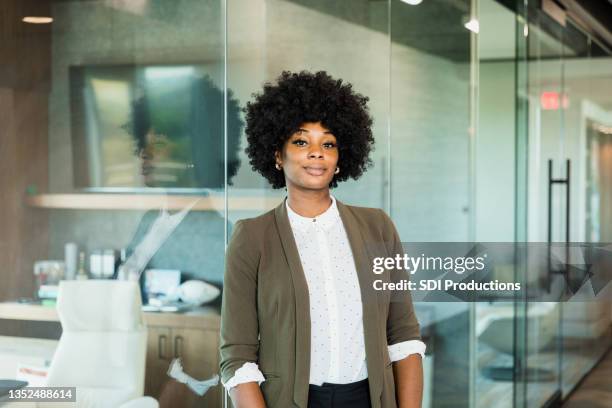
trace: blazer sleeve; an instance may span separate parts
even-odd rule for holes
[[[257,310],[257,273],[259,261],[257,250],[253,243],[258,241],[250,240],[248,234],[245,222],[241,220],[235,223],[234,231],[226,252],[226,265],[225,269],[221,316],[220,363],[221,379],[224,384],[234,376],[236,371],[246,362],[258,362],[259,332]]]
[[[412,340],[421,340],[420,329],[413,306],[411,294],[409,290],[396,290],[391,293],[387,322],[387,341],[389,346],[402,342]],[[402,245],[399,235],[392,221],[384,211],[380,210],[383,218],[383,235],[389,255],[394,257],[398,254],[403,257],[405,252]],[[410,274],[402,269],[392,269],[390,278],[392,282],[399,282],[403,279],[408,279]]]

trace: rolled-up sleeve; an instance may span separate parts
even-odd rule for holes
[[[388,346],[389,357],[392,362],[395,362],[403,359],[413,354],[419,354],[423,360],[425,357],[426,345],[422,341],[418,340],[411,340],[407,341],[398,343]]]
[[[391,295],[387,320],[387,341],[389,346],[399,343],[414,340],[421,340],[420,329],[413,306],[411,294],[409,290],[394,290]],[[390,256],[394,257],[399,254],[402,258],[405,253],[398,233],[392,221],[385,212],[381,210],[385,241]],[[390,278],[392,282],[399,282],[403,279],[409,279],[409,273],[401,269],[392,269]]]
[[[247,362],[241,367],[235,371],[235,375],[229,379],[230,380],[223,384],[228,392],[234,387],[241,384],[251,382],[257,382],[259,386],[260,384],[266,380],[263,374],[259,369],[257,364],[251,362]]]
[[[245,221],[238,221],[235,225],[234,231],[226,253],[226,265],[224,279],[221,319],[220,362],[221,381],[226,384],[245,363],[258,363],[259,331],[257,313],[257,273],[259,261],[259,254],[248,234]]]

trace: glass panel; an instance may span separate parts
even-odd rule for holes
[[[565,185],[551,183],[552,179],[565,177],[565,135],[563,102],[564,88],[563,61],[569,50],[563,45],[563,29],[542,12],[530,9],[528,17],[529,24],[527,29],[528,61],[529,138],[528,143],[528,199],[527,215],[528,221],[527,238],[528,242],[565,242]],[[528,406],[540,406],[559,397],[561,351],[559,342],[560,330],[560,306],[556,301],[544,302],[554,285],[562,281],[562,275],[552,270],[545,276],[540,276],[529,268],[525,275],[528,297],[522,305],[520,315],[526,317],[518,320],[525,337],[519,340],[524,342],[521,351],[521,381],[525,383],[525,401]]]
[[[282,71],[325,71],[333,77],[352,84],[353,89],[369,98],[368,106],[374,121],[375,150],[370,157],[374,165],[358,180],[341,183],[332,193],[341,200],[358,205],[383,208],[388,207],[388,133],[389,78],[388,7],[385,1],[350,3],[300,0],[288,1],[253,1],[246,5],[230,0],[228,4],[228,94],[232,94],[239,106],[244,106],[252,97],[252,93],[261,91],[265,81],[274,82]],[[246,146],[246,140],[243,136],[239,156],[240,166],[230,186],[228,203],[230,222],[258,214],[277,205],[285,194],[284,189],[273,190],[262,176],[251,169],[247,155],[242,151]],[[240,198],[245,196],[245,206],[238,205]]]
[[[195,279],[219,288],[223,279],[225,235],[224,192],[224,25],[222,0],[148,1],[67,0],[45,1],[2,1],[0,46],[3,56],[0,95],[2,144],[0,161],[7,164],[5,142],[13,152],[8,171],[12,180],[1,180],[3,207],[6,186],[11,186],[11,218],[2,218],[1,254],[3,269],[2,301],[14,303],[2,307],[2,378],[27,377],[27,370],[18,371],[20,364],[50,374],[48,365],[62,332],[55,309],[59,286],[77,278],[90,278],[82,285],[134,285],[110,280],[123,277],[142,282],[142,300],[153,302],[148,309],[175,306],[181,283]],[[192,315],[194,326],[183,325],[178,332],[170,327],[184,323],[183,317],[145,312],[144,319],[150,327],[149,335],[134,323],[138,343],[124,349],[113,343],[109,332],[74,347],[70,362],[58,357],[57,364],[68,364],[77,375],[69,385],[116,387],[131,396],[143,391],[169,406],[219,406],[221,393],[218,387],[202,398],[166,376],[172,358],[181,355],[184,371],[199,379],[210,378],[217,370],[216,347],[219,327],[205,333],[202,322],[218,320],[219,297],[214,300],[212,309],[196,309]],[[133,304],[125,309],[116,308],[123,298],[118,289],[103,299],[95,298],[103,289],[59,305],[62,320],[83,312],[75,332],[85,323],[111,326],[141,319],[137,285]],[[46,17],[48,24],[29,24],[23,17]],[[37,340],[29,337],[43,337],[50,341],[37,355]],[[11,345],[15,351],[6,365],[4,356]],[[64,335],[74,329],[64,320]],[[126,366],[115,373],[117,361]]]
[[[470,234],[471,182],[470,177],[471,137],[475,131],[473,90],[475,85],[473,34],[465,25],[478,15],[471,1],[425,1],[417,5],[411,5],[399,0],[391,0],[391,163],[391,192],[390,211],[403,241],[410,243],[427,242],[464,242],[473,238]],[[416,302],[417,311],[432,354],[427,356],[424,363],[426,376],[424,406],[470,406],[472,340],[470,334],[471,310],[466,303],[454,303]],[[475,19],[469,27],[478,25]]]
[[[596,45],[569,20],[562,26],[540,11],[523,9],[520,17],[530,17],[526,41],[517,40],[519,48],[530,52],[521,62],[529,70],[516,90],[520,101],[523,88],[528,90],[529,114],[517,116],[517,126],[528,124],[528,148],[523,155],[528,161],[527,239],[532,242],[603,242],[598,233],[598,220],[607,210],[607,203],[599,201],[600,139],[598,129],[606,129],[605,125],[594,125],[592,117],[598,117],[601,122],[609,123],[609,104],[610,72],[609,59],[593,59],[591,51]],[[525,271],[526,282],[538,300],[526,303],[517,309],[518,323],[519,338],[517,353],[521,369],[517,385],[516,402],[528,406],[537,406],[566,397],[601,357],[610,344],[609,324],[609,303],[601,292],[594,296],[590,283],[585,285],[567,302],[556,302],[551,296],[555,287],[578,288],[585,276],[580,268],[555,267],[551,265],[546,275],[535,275],[532,270]]]
[[[564,60],[564,84],[567,101],[564,116],[567,150],[566,156],[571,160],[570,237],[573,242],[610,243],[610,238],[607,225],[611,225],[607,216],[610,206],[608,181],[610,157],[608,152],[610,144],[609,129],[611,122],[609,93],[612,89],[612,65],[609,58],[594,58],[591,52],[592,43],[590,38],[569,24],[567,36],[576,51],[576,56]],[[582,287],[570,301],[562,303],[562,331],[563,359],[562,393],[565,398],[582,378],[599,360],[610,346],[609,319],[610,302],[604,291],[600,292],[589,284]],[[568,275],[569,283],[573,286],[586,278],[580,269],[573,269]]]
[[[228,0],[228,60],[227,73],[228,101],[227,108],[229,117],[233,117],[249,101],[254,101],[252,93],[261,93],[266,82],[274,83],[283,70],[298,72],[304,70],[312,72],[323,70],[333,77],[352,84],[354,90],[368,97],[369,111],[374,120],[373,131],[375,149],[370,156],[373,164],[361,178],[341,183],[331,193],[342,202],[353,205],[389,209],[389,163],[390,159],[389,134],[389,52],[388,20],[389,10],[388,1],[366,1],[334,2],[314,0],[268,1],[262,0],[248,1]],[[238,154],[240,165],[227,190],[228,220],[228,237],[237,220],[258,216],[276,207],[286,195],[286,189],[273,189],[265,178],[253,169],[244,150],[248,144],[242,129]],[[270,155],[270,167],[274,168],[274,157]],[[342,158],[338,164],[342,172]],[[244,116],[236,116],[245,122]]]
[[[475,140],[475,171],[474,175],[475,195],[475,242],[514,242],[517,236],[516,227],[518,214],[515,209],[517,201],[516,182],[517,152],[515,117],[516,95],[516,16],[513,10],[493,0],[479,0],[478,67],[478,129]],[[476,303],[475,323],[476,358],[473,363],[476,369],[476,407],[513,407],[515,326],[514,299],[510,298]],[[509,268],[500,268],[494,272],[496,278],[510,282],[515,281],[512,265],[509,260]]]
[[[516,133],[516,178],[515,182],[516,192],[515,238],[516,242],[528,242],[528,211],[530,179],[529,168],[529,109],[530,105],[529,90],[529,29],[527,4],[517,0],[516,5],[516,23],[515,27],[516,51],[516,121],[515,125]],[[514,364],[519,375],[514,377],[514,406],[519,407],[529,406],[527,392],[528,380],[525,375],[520,375],[522,367],[526,367],[526,361],[528,348],[526,342],[527,318],[527,292],[523,291],[524,295],[515,297],[514,310],[515,319],[514,330]],[[515,268],[515,280],[525,287],[530,275],[529,268],[525,266]]]

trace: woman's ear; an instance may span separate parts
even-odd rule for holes
[[[277,150],[274,154],[276,164],[282,165],[282,157],[281,152]]]

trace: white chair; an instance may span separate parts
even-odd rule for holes
[[[480,304],[477,312],[476,333],[478,340],[486,344],[495,350],[508,356],[513,356],[515,343],[514,331],[516,323],[521,328],[524,324],[524,317],[516,317],[514,305],[508,302],[500,302],[490,305]],[[558,333],[559,313],[559,304],[555,302],[530,302],[528,307],[526,331],[528,338],[526,342],[526,354],[530,355],[541,351],[554,341],[555,337]],[[505,365],[501,366],[486,366],[482,368],[486,376],[495,380],[512,381],[515,372],[514,365]],[[526,381],[552,381],[556,375],[552,370],[536,367],[525,367]],[[518,324],[514,321],[518,319]]]
[[[43,407],[113,408],[157,408],[159,403],[152,397],[143,397],[147,338],[147,331],[142,318],[140,289],[136,281],[90,280],[86,281],[60,281],[57,308],[62,327],[62,335],[50,366],[47,386],[57,386],[76,387],[77,403],[41,403]]]

